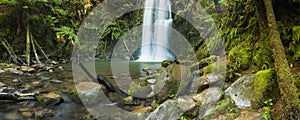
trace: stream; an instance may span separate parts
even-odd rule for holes
[[[23,75],[16,75],[9,72],[0,73],[0,82],[4,83],[13,93],[19,92],[22,93],[38,93],[40,94],[54,92],[58,94],[63,98],[64,102],[58,105],[48,106],[43,107],[36,101],[31,100],[18,102],[10,100],[0,100],[0,118],[3,119],[13,120],[24,119],[36,119],[35,117],[36,112],[43,108],[48,108],[54,111],[54,116],[51,117],[51,119],[79,119],[88,114],[89,113],[83,104],[77,101],[77,102],[71,99],[69,92],[75,89],[75,86],[72,74],[72,65],[70,62],[65,64],[60,64],[53,67],[53,71],[50,72],[43,69],[37,69],[37,71],[30,73],[26,73],[25,71]],[[117,65],[117,70],[112,71],[111,62],[96,62],[95,65],[96,70],[96,74],[100,74],[112,81],[117,78],[121,78],[125,76],[129,76],[133,79],[138,79],[146,77],[146,73],[142,71],[145,66],[150,66],[157,69],[160,67],[160,63],[156,62],[123,62],[113,62],[114,69]],[[37,81],[43,84],[39,87],[34,86],[33,83]],[[118,86],[122,86],[121,82],[117,82]],[[73,69],[78,69],[80,68],[74,67]],[[126,68],[126,64],[128,65]]]

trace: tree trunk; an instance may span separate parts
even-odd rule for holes
[[[275,61],[275,67],[277,76],[277,80],[278,82],[281,95],[283,102],[282,108],[274,108],[283,110],[284,114],[276,116],[280,118],[281,119],[298,119],[298,112],[297,108],[298,104],[298,99],[297,90],[293,82],[292,77],[288,63],[287,58],[286,60],[285,50],[283,45],[281,41],[280,35],[276,22],[275,15],[273,9],[272,0],[264,0],[265,5],[268,24],[270,37],[270,41],[272,45],[273,49],[273,57]]]
[[[35,57],[37,61],[38,65],[41,65],[41,63],[39,59],[39,57],[36,50],[34,41],[33,40],[32,34],[30,34],[31,39],[30,39],[32,46]]]
[[[30,66],[30,36],[29,23],[27,23],[26,30],[26,60],[27,66]]]

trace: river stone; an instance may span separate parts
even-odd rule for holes
[[[144,66],[143,71],[145,71],[145,72],[152,69],[151,68],[150,66]]]
[[[14,79],[13,78],[12,83],[19,83],[21,81],[18,79]]]
[[[187,111],[192,109],[196,106],[193,101],[191,97],[189,96],[182,96],[177,99],[173,100],[168,100],[162,104],[152,112],[150,114],[146,119],[147,120],[174,120],[178,119],[180,115]]]
[[[133,109],[135,110],[131,111],[134,113],[148,113],[152,111],[152,107],[148,106],[148,107],[139,106]]]
[[[58,66],[58,69],[63,70],[64,70],[62,66]]]
[[[64,100],[63,99],[60,95],[53,92],[49,92],[51,93],[43,94],[42,95],[42,96],[37,97],[38,101],[43,105],[47,106],[50,105],[50,106],[53,105],[57,105],[61,104]]]
[[[147,79],[148,83],[151,84],[155,84],[156,80],[157,79]]]
[[[38,120],[49,119],[51,119],[49,118],[54,116],[54,111],[50,109],[46,108],[42,109],[38,109],[35,113],[35,119]]]
[[[7,85],[2,82],[0,82],[0,87],[5,87]]]
[[[243,76],[241,77],[233,83],[230,87],[225,90],[225,96],[229,96],[234,100],[236,105],[240,108],[251,107],[251,99],[253,84],[253,76]]]
[[[58,80],[53,79],[48,81],[50,81],[50,83],[52,83],[63,84],[65,82]]]
[[[23,75],[24,73],[22,71],[14,69],[15,68],[9,68],[6,70],[14,74],[15,75]]]
[[[29,118],[33,117],[33,113],[31,112],[21,112],[22,115]]]
[[[217,102],[221,97],[222,95],[222,89],[221,89],[218,87],[212,87],[214,88],[209,88],[198,94],[192,97],[193,99],[197,104],[198,105],[200,106],[213,103]]]
[[[177,120],[179,118],[180,114],[180,112],[179,107],[176,106],[180,105],[175,101],[173,100],[169,100],[165,102],[154,111],[150,113],[150,115],[145,119],[148,120]]]
[[[202,76],[198,78],[195,82],[198,88],[197,87],[197,92],[200,92],[209,87],[215,86],[213,85],[217,83],[221,81],[220,80],[219,81],[218,76],[209,74],[208,75]],[[194,87],[196,87],[195,85]]]
[[[5,71],[1,69],[0,68],[0,73],[4,73]]]
[[[76,87],[79,95],[83,103],[87,103],[92,105],[93,104],[97,104],[102,101],[97,101],[101,98],[105,96],[104,94],[106,91],[106,90],[105,86],[98,83],[92,82],[82,82],[80,83],[79,83]]]
[[[31,83],[34,88],[38,88],[43,86],[43,83],[38,81],[35,81]]]
[[[29,73],[34,72],[36,71],[36,69],[31,67],[25,66],[21,66],[20,69],[21,71],[26,72],[31,72]]]
[[[239,117],[238,117],[234,120],[263,120],[260,114],[261,113],[256,112],[242,111]]]

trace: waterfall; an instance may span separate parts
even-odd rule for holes
[[[168,59],[169,60],[174,58],[173,54],[170,52],[169,47],[169,39],[171,35],[171,29],[173,20],[171,14],[171,4],[170,0],[146,0],[145,3],[144,7],[143,26],[142,37],[141,54],[138,60],[139,61],[160,61]]]

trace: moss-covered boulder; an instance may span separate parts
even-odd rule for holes
[[[275,70],[271,69],[267,69],[269,70],[263,70],[256,73],[254,77],[253,86],[252,98],[251,100],[253,109],[254,108],[258,108],[262,106],[266,100],[270,99],[274,99],[273,100],[278,96],[279,96],[279,92],[278,87],[276,80],[276,74]]]

